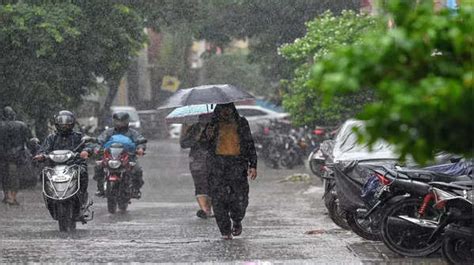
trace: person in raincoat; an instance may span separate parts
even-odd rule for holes
[[[1,133],[0,140],[3,150],[1,151],[2,155],[0,169],[3,172],[2,181],[4,193],[4,198],[3,202],[12,205],[19,205],[17,198],[17,194],[20,184],[20,174],[26,173],[21,170],[26,166],[27,149],[28,141],[31,136],[31,132],[25,123],[16,119],[16,112],[10,107],[8,106],[3,109],[3,118],[4,120],[1,125],[3,133]]]
[[[242,221],[245,215],[249,200],[248,199],[249,189],[248,176],[253,180],[257,178],[257,157],[255,148],[249,125],[247,120],[239,115],[233,103],[227,104],[219,104],[215,107],[213,118],[207,127],[205,132],[209,142],[209,151],[210,157],[209,164],[210,168],[209,183],[210,194],[212,198],[212,205],[218,227],[224,239],[231,239],[235,236],[239,236],[242,232]]]
[[[112,120],[114,127],[107,129],[100,134],[97,139],[99,147],[103,148],[105,144],[109,142],[112,137],[120,135],[130,139],[134,149],[133,153],[130,157],[131,160],[137,164],[131,169],[132,185],[131,197],[137,199],[141,198],[140,188],[144,185],[143,176],[143,171],[137,160],[137,156],[141,157],[144,155],[146,148],[146,140],[139,131],[133,129],[129,127],[130,117],[127,112],[117,112],[112,115]],[[104,185],[104,171],[102,166],[96,166],[94,170],[95,170],[94,178],[97,182],[97,190],[96,195],[100,197],[105,196]],[[128,143],[122,142],[125,146],[130,146]],[[142,141],[144,143],[137,144]]]
[[[196,215],[201,218],[205,219],[212,216],[211,201],[208,188],[208,178],[209,172],[207,163],[208,161],[208,142],[203,133],[207,125],[205,119],[205,115],[199,115],[199,122],[189,126],[183,126],[183,132],[180,139],[180,144],[182,148],[190,148],[189,159],[189,168],[193,179],[195,190],[195,194],[200,210],[197,211]]]

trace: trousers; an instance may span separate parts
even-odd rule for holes
[[[222,235],[230,235],[232,227],[232,222],[239,223],[244,219],[249,200],[249,185],[247,175],[248,163],[240,158],[231,156],[216,156],[211,159],[210,167],[209,184],[210,195],[212,198],[212,204],[216,221],[219,229]]]

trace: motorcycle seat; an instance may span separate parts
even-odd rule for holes
[[[462,181],[458,181],[449,183],[441,182],[430,182],[429,184],[433,186],[442,188],[444,187],[455,190],[472,190],[473,188],[473,184],[472,180],[466,180]]]
[[[408,177],[415,180],[423,181],[442,182],[449,183],[457,181],[464,181],[471,180],[472,182],[472,178],[468,176],[464,175],[460,176],[455,176],[442,173],[423,170],[415,170],[409,169],[411,170],[399,170],[397,171],[403,174],[404,174]]]

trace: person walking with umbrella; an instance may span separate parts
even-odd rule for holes
[[[205,131],[209,144],[210,163],[209,188],[210,194],[212,198],[212,205],[218,227],[224,239],[231,239],[235,236],[239,236],[242,232],[242,221],[245,215],[249,200],[248,198],[249,188],[248,177],[254,180],[257,176],[257,157],[253,139],[251,134],[249,125],[247,120],[239,115],[233,103],[226,104],[218,104],[215,109],[212,119]]]

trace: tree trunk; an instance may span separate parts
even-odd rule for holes
[[[120,82],[120,78],[118,78],[114,79],[108,80],[108,84],[109,90],[103,106],[100,110],[99,113],[98,124],[99,128],[104,128],[106,124],[107,119],[110,112],[110,108],[117,94],[119,87]]]
[[[139,92],[139,67],[138,58],[134,58],[131,62],[127,73],[128,91],[128,97],[129,105],[134,106],[138,108],[141,102],[140,103]]]

